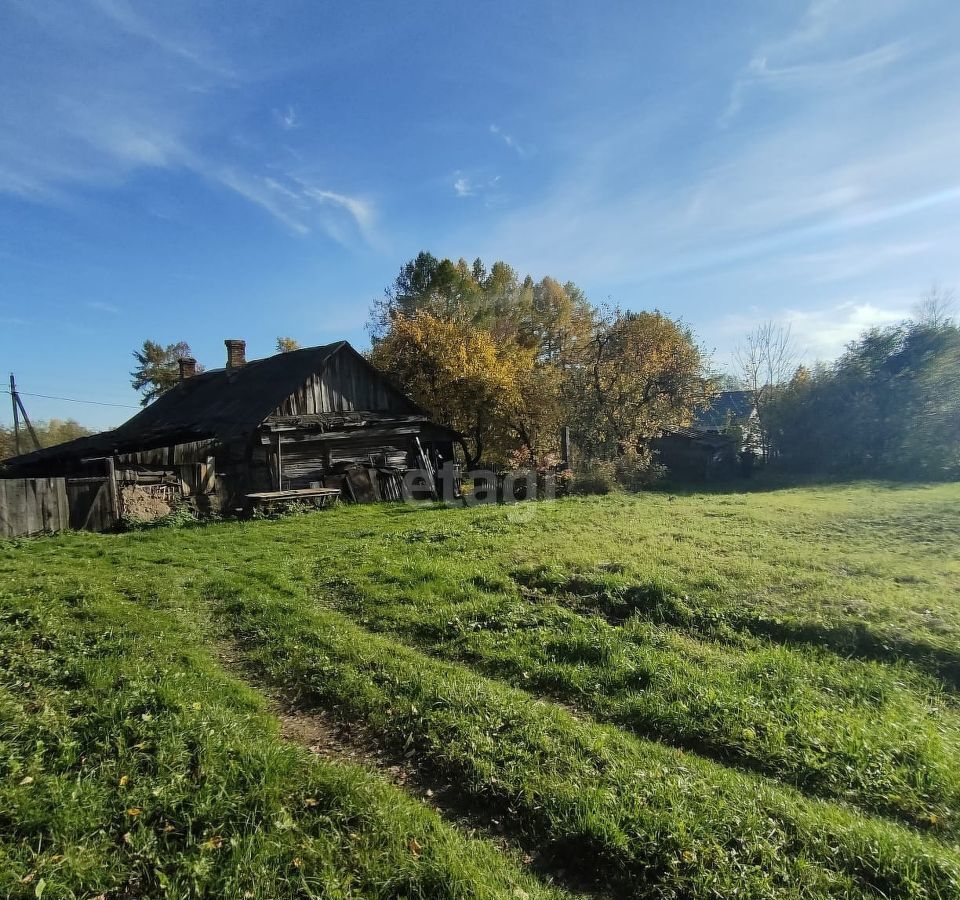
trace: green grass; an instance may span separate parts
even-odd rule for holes
[[[0,874],[4,895],[78,896],[106,893],[231,896],[534,896],[562,891],[527,872],[521,859],[448,822],[369,769],[318,759],[284,742],[260,695],[222,665],[217,651],[228,640],[238,647],[254,681],[377,735],[385,747],[458,786],[464,800],[540,848],[549,870],[597,873],[614,893],[644,896],[952,897],[960,893],[960,716],[956,694],[960,669],[960,486],[856,485],[746,493],[652,494],[466,510],[390,506],[338,509],[286,520],[102,536],[77,534],[0,546]]]

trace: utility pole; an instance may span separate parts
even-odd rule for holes
[[[10,390],[13,408],[14,420],[14,428],[15,450],[17,455],[20,455],[21,450],[20,441],[20,416],[22,415],[23,420],[37,450],[41,449],[41,445],[17,390],[14,374],[10,373]]]
[[[13,409],[14,431],[15,454],[19,456],[21,451],[20,444],[19,411],[17,401],[17,396],[15,378],[12,372],[9,377],[11,400]]]

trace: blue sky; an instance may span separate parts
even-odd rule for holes
[[[216,2],[97,0],[6,0],[0,8],[0,369],[16,373],[22,391],[133,405],[130,352],[144,340],[187,340],[207,367],[223,365],[225,337],[245,338],[251,358],[268,354],[281,333],[308,345],[343,338],[364,346],[367,309],[405,260],[424,248],[441,255],[504,259],[524,273],[576,281],[594,299],[683,316],[723,368],[742,333],[764,318],[788,322],[809,357],[833,357],[862,327],[898,320],[933,282],[960,287],[960,3],[917,0],[641,3]],[[73,416],[96,427],[118,423],[134,410],[26,398],[34,417]]]

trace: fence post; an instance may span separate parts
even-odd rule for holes
[[[113,456],[108,456],[105,460],[106,464],[107,486],[111,509],[114,521],[114,525],[119,525],[120,519],[120,506],[116,478],[115,462]]]

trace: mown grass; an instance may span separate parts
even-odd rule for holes
[[[2,771],[3,804],[19,811],[2,821],[9,882],[27,896],[43,876],[48,897],[142,884],[184,895],[238,890],[245,870],[262,896],[492,896],[539,890],[512,861],[459,833],[369,773],[309,759],[283,743],[257,696],[221,669],[214,648],[229,634],[283,691],[372,728],[383,740],[505,816],[564,864],[601,872],[619,893],[647,896],[953,896],[957,894],[958,719],[954,673],[960,670],[960,487],[860,485],[735,494],[646,495],[467,510],[396,507],[346,508],[289,520],[110,536],[70,535],[0,547],[0,596],[12,624],[32,615],[28,631],[63,647],[31,655],[17,623],[4,630],[6,695],[0,727],[16,762],[43,746],[42,776],[24,785],[21,762]],[[136,746],[126,728],[153,728],[162,718],[171,762],[156,767],[154,807],[144,796],[130,828],[116,770],[106,771],[105,755]],[[203,783],[192,782],[197,753],[223,759],[222,774],[208,783],[228,812],[215,819]],[[284,798],[306,771],[326,812],[322,825]],[[423,818],[440,838],[415,857],[399,823]],[[141,691],[163,705],[162,717],[138,720],[124,712]],[[164,832],[167,795],[189,828]],[[64,786],[34,809],[28,801],[51,778]],[[50,656],[52,669],[25,677],[16,667]],[[84,672],[77,684],[58,685],[56,669]],[[290,810],[292,829],[259,810]],[[147,849],[131,845],[142,827]]]
[[[960,888],[960,855],[888,823],[871,821],[842,809],[808,800],[778,786],[572,716],[456,666],[436,662],[358,629],[340,616],[246,591],[241,584],[210,587],[249,655],[278,683],[298,687],[305,699],[371,725],[393,744],[413,752],[473,793],[517,816],[554,853],[582,867],[600,864],[616,883],[632,890],[663,883],[682,896],[729,896],[739,890],[750,896],[785,890],[803,895],[872,896],[875,888],[895,896],[949,896]]]
[[[0,894],[5,897],[297,897],[559,897],[523,872],[519,864],[484,841],[464,837],[431,811],[361,767],[323,762],[282,741],[262,698],[224,673],[175,621],[122,600],[68,594],[58,598],[4,598],[0,618]]]
[[[635,611],[616,627],[600,617],[580,614],[584,582],[578,578],[573,610],[545,596],[511,592],[506,584],[493,596],[478,588],[451,590],[438,600],[415,602],[396,584],[347,588],[339,577],[331,587],[332,604],[379,632],[406,638],[410,644],[443,658],[460,661],[521,688],[573,703],[603,720],[680,747],[784,779],[809,792],[845,800],[918,826],[954,835],[958,824],[953,812],[960,807],[960,718],[954,700],[934,680],[902,667],[847,660],[819,652],[741,640],[734,646],[661,625],[661,614],[672,598],[661,598],[653,623],[646,617],[649,610]]]

